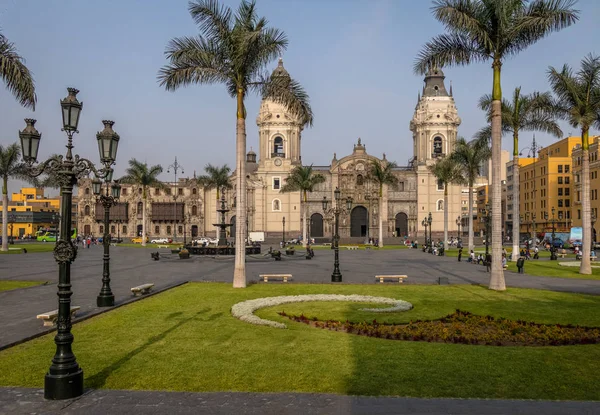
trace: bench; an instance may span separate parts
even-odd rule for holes
[[[398,283],[403,283],[403,280],[408,277],[406,276],[408,275],[377,275],[375,276],[376,282],[378,279],[380,283],[384,283],[384,280],[397,280]]]
[[[156,248],[160,249],[163,248],[168,249],[169,247],[168,245],[160,244],[156,246],[158,247]]]
[[[566,253],[562,253],[562,252],[557,255],[561,258],[565,258],[567,254]]]
[[[37,319],[43,320],[45,326],[55,326],[58,318],[58,309],[48,312],[37,315]],[[76,313],[80,308],[80,306],[71,306],[70,309],[71,319],[75,318]]]
[[[260,274],[259,277],[263,282],[267,282],[270,280],[268,279],[275,280],[280,280],[285,283],[286,282],[288,282],[288,280],[292,280],[292,274]]]
[[[349,250],[358,250],[358,246],[347,246],[345,247]]]
[[[110,246],[115,247],[117,247],[117,243],[110,243]]]
[[[326,246],[332,246],[332,243],[324,243],[321,245]]]
[[[154,284],[152,283],[148,283],[133,287],[131,289],[131,291],[134,296],[140,296],[146,294],[150,292],[154,286]]]

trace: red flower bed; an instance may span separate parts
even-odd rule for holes
[[[549,325],[503,318],[495,318],[491,316],[478,316],[465,311],[456,310],[456,312],[438,320],[422,321],[412,321],[407,324],[392,324],[380,323],[375,320],[371,322],[358,322],[326,320],[320,320],[315,317],[310,318],[303,315],[288,315],[284,312],[278,313],[294,321],[305,323],[315,327],[366,336],[397,340],[454,343],[481,345],[510,346],[552,346],[600,343],[600,328],[594,328],[559,324]]]

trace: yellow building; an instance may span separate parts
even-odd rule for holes
[[[590,137],[589,158],[590,164],[590,195],[593,231],[592,232],[592,240],[596,241],[595,235],[600,225],[597,224],[598,212],[600,205],[600,201],[598,198],[598,190],[600,187],[599,173],[600,169],[600,161],[598,158],[599,143],[598,136],[594,137]],[[573,176],[572,187],[572,222],[574,227],[582,227],[581,188],[581,167],[582,150],[579,141],[573,150],[572,155]]]
[[[554,224],[555,232],[569,232],[572,225],[572,195],[571,186],[573,182],[572,169],[572,150],[580,141],[580,137],[567,137],[547,147],[540,149],[538,156],[530,163],[520,168],[520,176],[519,195],[521,221],[520,226],[520,233],[546,232],[551,233]]]

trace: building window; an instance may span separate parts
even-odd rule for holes
[[[142,188],[138,188],[138,194],[141,195],[143,194],[143,192]]]
[[[566,196],[570,196],[570,188],[565,188],[564,191],[564,195]]]
[[[197,215],[197,206],[193,205],[195,206],[192,206],[192,215],[195,215],[193,216]]]
[[[280,190],[280,181],[281,181],[280,177],[274,177],[273,180],[273,190]]]
[[[273,199],[272,204],[272,210],[275,211],[281,211],[281,203],[279,199]]]
[[[443,211],[444,209],[444,201],[440,199],[440,200],[437,201],[437,211]]]
[[[178,188],[178,195],[181,196],[183,195],[183,188]]]
[[[563,184],[563,178],[564,177],[560,176],[558,178],[558,184]]]
[[[160,230],[159,226],[155,226],[154,232],[156,235],[160,234]]]
[[[364,179],[362,175],[360,174],[358,174],[356,179],[356,183],[358,186],[362,186],[364,183]]]
[[[274,156],[284,156],[283,139],[282,137],[277,137],[274,139],[273,146],[273,150]]]
[[[165,194],[169,196],[171,195],[171,188],[166,188],[165,190]]]
[[[91,210],[89,205],[86,205],[84,208],[84,215],[88,216],[89,214],[90,216],[90,210]]]
[[[570,166],[569,165],[565,165],[564,167],[564,171],[565,173],[569,173],[570,169]]]
[[[563,165],[558,165],[558,173],[563,173]]]
[[[563,207],[563,199],[558,199],[558,207],[561,208]]]
[[[171,227],[169,224],[166,228],[166,231],[167,235],[171,235]]]
[[[127,234],[127,226],[125,225],[123,225],[122,229],[122,233],[125,234]]]
[[[444,183],[443,181],[438,179],[437,184],[437,190],[439,191],[444,190]]]
[[[111,225],[111,234],[114,234],[116,231],[116,229],[114,225]]]
[[[159,196],[160,194],[160,190],[159,188],[155,188],[155,196]]]
[[[181,234],[183,233],[183,226],[179,225],[178,228],[178,233]]]
[[[90,189],[89,188],[85,188],[85,195],[89,195],[90,193]]]
[[[577,213],[578,211],[578,218],[580,221],[581,217],[581,210],[578,209]]]
[[[127,195],[127,188],[123,187],[121,190],[121,195],[123,196]]]
[[[433,140],[433,154],[437,156],[442,154],[442,149],[443,141],[442,137],[438,136],[435,136]]]
[[[193,188],[192,191],[192,195],[197,195],[197,188]]]
[[[405,189],[405,183],[403,182],[399,182],[398,185],[398,191],[403,192]]]
[[[570,207],[570,201],[569,199],[565,199],[564,204],[565,202],[565,207],[568,207],[566,208]],[[568,210],[567,212],[569,212]]]
[[[570,179],[567,175],[564,179],[564,183],[566,184],[570,184]]]
[[[138,202],[137,205],[137,210],[138,214],[142,214],[143,208],[143,204],[142,202]]]
[[[563,188],[558,188],[558,196],[563,196]]]

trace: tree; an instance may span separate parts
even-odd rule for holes
[[[160,165],[155,165],[151,167],[148,167],[147,163],[141,163],[134,158],[129,161],[129,166],[126,171],[126,174],[120,180],[121,183],[128,184],[133,184],[142,187],[142,197],[143,201],[142,210],[142,246],[146,246],[146,215],[147,205],[148,187],[153,186],[151,187],[165,188],[164,184],[157,179],[158,175],[162,173],[163,169]]]
[[[321,183],[325,182],[325,177],[318,173],[314,173],[312,165],[308,166],[296,166],[285,180],[287,181],[280,191],[285,192],[302,191],[303,229],[302,228],[303,241],[303,246],[306,246],[307,242],[307,196],[308,192],[312,192],[315,186]]]
[[[25,174],[24,170],[24,166],[20,159],[21,155],[20,146],[16,143],[3,147],[5,146],[0,145],[0,176],[2,179],[2,242],[1,251],[8,251],[8,180],[12,178],[29,182],[34,183],[34,180]]]
[[[452,157],[445,157],[438,160],[435,164],[428,166],[431,173],[443,184],[444,188],[444,249],[448,250],[448,186],[451,184],[464,184],[462,166],[455,161]]]
[[[394,162],[389,162],[385,159],[381,161],[373,160],[370,165],[368,180],[372,180],[378,185],[379,211],[379,247],[383,247],[383,218],[385,214],[383,210],[383,186],[388,185],[396,188],[398,183],[398,178],[393,173],[393,169],[398,165]]]
[[[197,183],[202,186],[207,190],[215,189],[217,190],[216,195],[217,200],[219,200],[221,190],[226,189],[230,189],[233,187],[230,181],[231,168],[226,165],[220,166],[214,166],[210,163],[205,166],[206,175],[199,176],[197,179]]]
[[[423,74],[431,67],[443,67],[453,65],[468,65],[474,62],[492,61],[493,77],[491,112],[492,170],[491,196],[492,212],[492,264],[489,288],[496,290],[505,290],[505,280],[501,261],[502,253],[501,186],[500,176],[501,168],[501,138],[502,134],[501,111],[502,94],[501,89],[501,67],[506,58],[516,55],[552,32],[560,30],[573,24],[578,18],[578,11],[573,9],[576,0],[536,0],[529,2],[525,0],[434,0],[433,15],[445,26],[448,33],[439,35],[430,40],[419,54],[414,67],[416,73]]]
[[[312,112],[307,95],[299,84],[288,76],[267,76],[263,73],[270,62],[280,56],[287,47],[288,42],[284,33],[276,28],[267,27],[267,20],[257,15],[255,1],[242,0],[235,15],[229,7],[221,6],[217,0],[196,0],[189,3],[189,12],[201,31],[199,36],[175,38],[168,44],[165,54],[170,62],[159,71],[158,77],[160,84],[170,91],[193,84],[224,84],[230,96],[236,99],[236,190],[237,194],[236,215],[237,219],[236,234],[236,246],[241,247],[245,246],[246,227],[246,176],[245,167],[246,145],[246,116],[245,99],[250,92],[257,92],[265,99],[269,99],[282,104],[306,125],[312,125]],[[235,255],[235,264],[233,282],[234,287],[246,287],[245,258],[245,249],[237,249]]]
[[[36,98],[34,81],[31,73],[24,63],[24,59],[18,54],[14,44],[9,41],[1,32],[0,34],[0,76],[4,82],[8,90],[10,91],[23,107],[35,110]]]
[[[567,121],[572,127],[579,128],[581,132],[582,148],[581,193],[583,235],[580,274],[591,274],[590,254],[591,250],[591,205],[590,198],[589,133],[590,127],[600,128],[600,57],[591,54],[582,59],[580,70],[575,73],[566,63],[560,71],[550,66],[548,72],[548,78],[555,97],[554,104],[555,111],[560,118]]]
[[[517,87],[514,92],[512,100],[503,99],[501,109],[502,117],[502,133],[512,133],[513,137],[513,195],[512,200],[513,208],[512,212],[513,222],[513,241],[512,260],[517,261],[519,257],[520,223],[519,200],[519,131],[541,131],[553,135],[558,138],[562,137],[562,131],[557,122],[552,106],[552,96],[549,92],[542,93],[536,92],[526,95],[521,95],[521,87]],[[479,107],[488,113],[488,122],[491,118],[491,109],[492,99],[491,95],[487,94],[480,99]],[[489,126],[484,128],[478,133],[479,137],[489,140],[491,136],[491,129]]]
[[[474,249],[473,215],[473,200],[472,196],[474,183],[479,174],[480,167],[483,163],[488,161],[491,156],[491,152],[487,140],[480,140],[478,139],[467,142],[463,137],[459,137],[456,143],[454,151],[451,153],[450,158],[461,167],[462,174],[469,188],[468,225],[468,248],[469,252]]]

